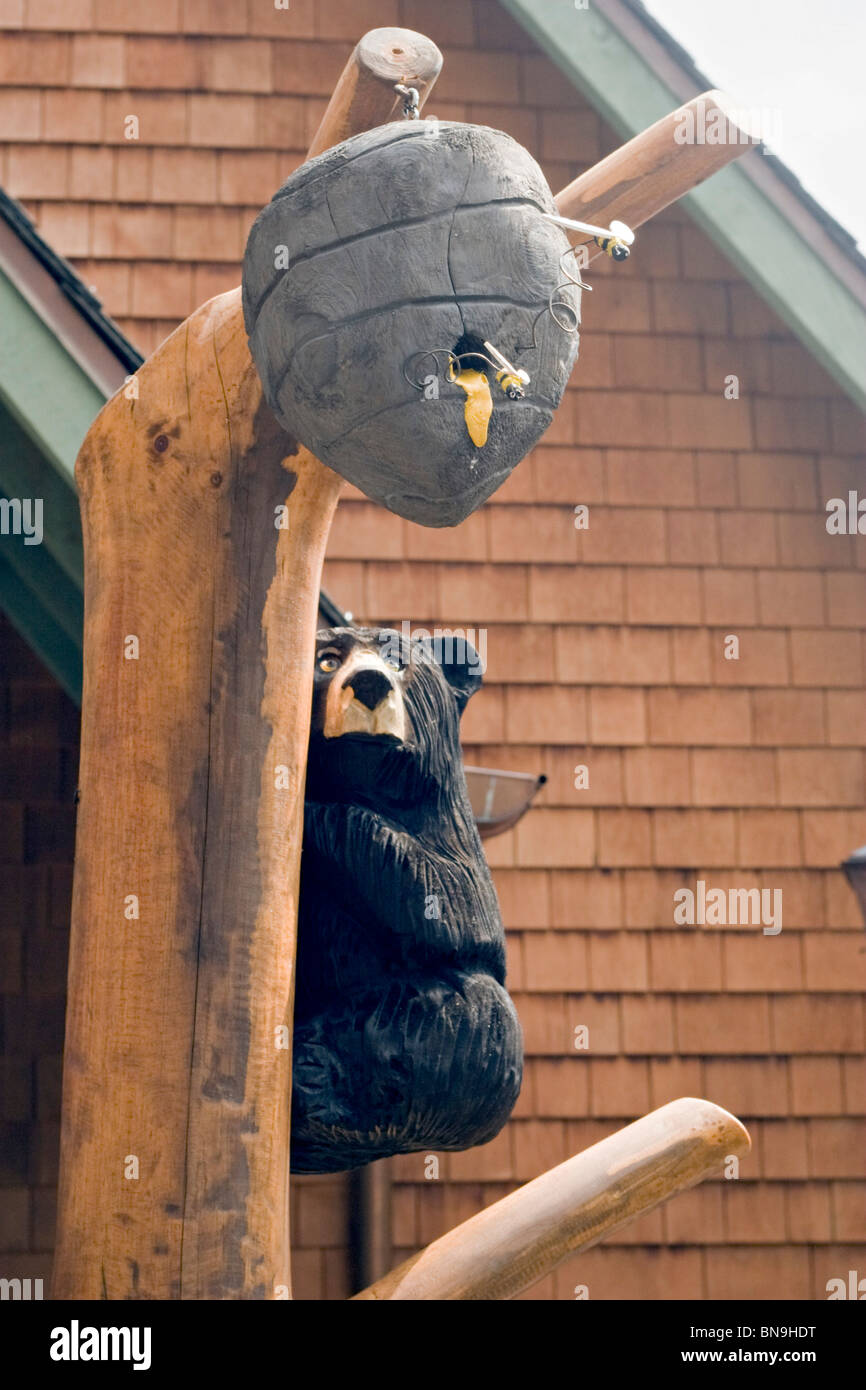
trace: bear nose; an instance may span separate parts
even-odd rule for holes
[[[358,672],[346,682],[352,688],[355,699],[372,712],[391,691],[393,687],[391,682],[385,674],[375,669],[366,669]]]

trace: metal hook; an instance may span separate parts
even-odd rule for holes
[[[406,119],[415,120],[419,119],[420,111],[420,98],[418,89],[398,82],[393,89],[403,97],[403,114]]]
[[[426,382],[414,380],[408,375],[408,368],[410,364],[426,357],[433,357],[437,376],[440,372],[439,359],[440,354],[446,354],[449,360],[454,359],[454,355],[449,348],[419,350],[409,356],[403,364],[403,374],[404,378],[410,386],[419,391],[424,391]]]
[[[569,335],[576,333],[579,326],[579,316],[573,305],[559,293],[571,284],[592,292],[592,286],[585,283],[579,276],[575,277],[565,265],[566,257],[575,256],[581,249],[569,246],[560,257],[560,271],[565,278],[554,287],[549,296],[547,305],[541,308],[532,323],[532,335],[530,344],[518,346],[517,351],[538,350],[537,329],[541,319],[547,312],[561,331]]]

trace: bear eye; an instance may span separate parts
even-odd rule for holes
[[[330,655],[326,655],[319,658],[318,665],[319,670],[326,673],[332,673],[338,669],[339,663],[337,657]]]

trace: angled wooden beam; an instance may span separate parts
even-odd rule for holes
[[[618,219],[634,230],[746,152],[754,144],[748,131],[737,123],[737,113],[730,98],[720,91],[708,91],[675,109],[572,181],[556,197],[558,211],[565,217],[598,224]],[[723,130],[728,138],[717,143],[680,138],[706,128]],[[574,245],[589,239],[581,234],[570,234]],[[592,246],[588,259],[602,253]]]
[[[358,1295],[359,1300],[507,1300],[516,1297],[574,1254],[586,1250],[646,1212],[718,1171],[728,1159],[748,1152],[752,1141],[739,1119],[706,1100],[683,1098],[661,1107],[544,1174],[455,1228]]]

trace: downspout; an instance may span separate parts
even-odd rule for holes
[[[388,1273],[393,1267],[392,1246],[391,1195],[392,1183],[389,1160],[382,1159],[350,1172],[349,1205],[349,1257],[353,1292],[357,1292]]]

